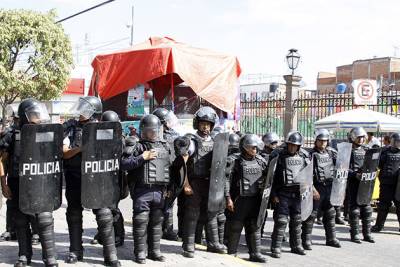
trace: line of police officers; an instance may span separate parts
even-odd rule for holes
[[[7,216],[14,219],[19,248],[18,259],[14,266],[29,266],[32,256],[32,235],[29,225],[29,218],[35,218],[42,247],[42,257],[46,266],[57,266],[54,236],[54,223],[52,212],[61,205],[61,181],[41,183],[43,192],[37,192],[33,182],[49,175],[58,179],[63,171],[65,177],[67,206],[66,218],[69,232],[70,246],[66,262],[73,263],[83,260],[82,232],[82,212],[84,207],[93,209],[98,225],[96,239],[103,245],[104,265],[120,266],[115,245],[123,245],[124,231],[122,215],[118,208],[118,201],[127,195],[128,186],[133,202],[133,228],[135,261],[143,265],[147,258],[157,261],[166,261],[160,250],[160,238],[178,240],[173,230],[172,213],[175,199],[178,198],[178,233],[182,240],[183,256],[193,258],[195,253],[196,230],[206,230],[207,251],[235,255],[243,227],[251,261],[267,262],[261,254],[261,236],[267,215],[266,211],[269,204],[274,208],[271,256],[279,259],[286,228],[289,224],[289,240],[292,253],[303,255],[312,248],[312,229],[318,211],[322,212],[327,246],[340,247],[335,228],[336,206],[342,206],[345,193],[349,201],[349,219],[351,240],[360,244],[359,221],[361,217],[363,241],[374,242],[370,231],[378,232],[382,230],[389,208],[394,200],[397,214],[400,219],[400,190],[396,190],[400,164],[400,135],[396,133],[391,136],[391,146],[381,151],[375,150],[370,153],[364,145],[366,133],[362,128],[352,128],[347,158],[329,147],[329,131],[317,130],[314,148],[310,151],[303,149],[303,136],[297,131],[290,132],[282,145],[278,147],[278,135],[268,132],[262,139],[253,134],[239,135],[222,133],[213,137],[212,132],[218,121],[217,113],[211,107],[202,107],[195,114],[192,124],[197,133],[180,136],[172,129],[177,118],[165,109],[157,109],[154,114],[144,116],[140,122],[140,140],[120,136],[119,116],[111,111],[102,112],[101,101],[95,97],[82,97],[73,109],[80,118],[63,123],[62,142],[50,143],[58,136],[55,129],[51,139],[42,132],[48,128],[32,127],[28,125],[48,125],[49,117],[44,105],[34,99],[23,100],[18,108],[19,122],[7,131],[1,140],[2,162],[6,162],[2,179],[3,195],[8,199]],[[63,170],[51,169],[47,161],[42,172],[28,168],[35,164],[21,162],[30,147],[29,142],[38,144],[33,154],[51,150],[53,154],[58,154],[44,144],[62,144]],[[380,199],[376,224],[371,228],[372,209],[369,203],[377,168],[375,163],[378,159],[381,172]],[[21,136],[36,136],[31,141],[21,140]],[[51,195],[43,195],[46,189],[54,191]],[[36,155],[37,166],[40,170],[40,157]],[[62,159],[51,154],[57,164]],[[51,207],[43,208],[45,202],[51,202]]]

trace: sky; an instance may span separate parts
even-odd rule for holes
[[[62,23],[66,33],[70,36],[74,51],[74,56],[80,55],[77,66],[89,65],[88,57],[129,47],[131,14],[134,5],[134,26],[133,43],[139,43],[151,36],[168,36],[180,42],[238,56],[244,74],[263,73],[274,76],[277,80],[283,75],[289,73],[285,58],[290,48],[297,48],[301,56],[301,62],[297,71],[309,89],[315,89],[318,71],[335,72],[336,66],[350,64],[355,60],[376,57],[395,56],[396,46],[400,47],[400,37],[398,33],[400,1],[395,0],[241,0],[118,0],[71,19]],[[102,2],[106,0],[0,0],[0,8],[9,9],[29,9],[45,12],[51,9],[55,9],[60,19]],[[396,55],[400,57],[399,49]]]

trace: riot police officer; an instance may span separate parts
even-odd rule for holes
[[[277,163],[272,186],[271,195],[273,204],[276,205],[276,216],[274,216],[274,226],[271,238],[272,239],[271,246],[272,257],[276,258],[280,258],[281,254],[281,247],[285,229],[288,223],[288,216],[290,216],[289,228],[289,232],[291,252],[300,255],[306,255],[301,243],[301,210],[300,185],[296,180],[299,173],[303,168],[309,164],[309,156],[308,152],[301,148],[303,141],[303,136],[297,131],[289,132],[285,140],[286,146],[275,154],[272,155],[279,157]]]
[[[276,150],[279,144],[279,136],[274,132],[267,132],[262,138],[264,145],[263,149],[261,150],[260,154],[267,162],[268,164],[270,157],[274,150]],[[266,222],[268,216],[268,212],[266,212],[266,213],[263,224],[261,230],[261,235],[263,238],[264,232],[264,230]],[[285,235],[284,238],[285,240]]]
[[[159,118],[163,126],[163,138],[169,143],[172,149],[173,142],[179,135],[173,128],[177,123],[177,119],[174,113],[164,108],[158,108],[151,113]],[[166,211],[164,215],[163,230],[163,238],[169,240],[175,241],[179,238],[173,229],[173,209],[171,208]]]
[[[187,161],[188,180],[184,188],[183,192],[185,208],[183,226],[183,256],[192,258],[194,256],[195,248],[194,244],[196,227],[198,220],[206,222],[207,242],[207,251],[218,253],[225,253],[224,247],[220,243],[218,233],[217,212],[208,212],[208,199],[210,184],[210,171],[212,158],[212,154],[214,142],[210,135],[211,131],[218,120],[216,112],[210,107],[201,107],[195,114],[193,120],[193,128],[197,131],[195,135],[190,135],[191,143],[189,153],[189,157]]]
[[[236,154],[230,156],[227,165],[229,175],[226,193],[226,205],[228,210],[227,217],[227,232],[229,233],[227,240],[228,254],[236,254],[239,241],[243,226],[246,228],[246,240],[248,240],[248,245],[250,257],[250,261],[266,263],[266,259],[261,254],[261,236],[260,229],[257,225],[257,220],[259,213],[259,209],[253,207],[260,207],[261,203],[261,189],[267,169],[267,163],[265,159],[257,154],[258,148],[261,141],[257,135],[253,134],[247,134],[240,139],[240,155]]]
[[[361,243],[359,235],[359,221],[361,217],[362,231],[364,240],[371,243],[375,242],[371,234],[372,208],[370,204],[364,205],[359,205],[357,202],[357,198],[361,175],[362,167],[363,167],[365,154],[368,149],[364,144],[366,139],[367,134],[362,127],[355,127],[350,132],[350,136],[352,144],[352,151],[350,161],[350,167],[348,177],[348,184],[349,218],[351,241],[357,243]]]
[[[73,112],[80,116],[78,120],[70,120],[64,123],[64,131],[67,136],[64,140],[64,145],[63,149],[64,155],[64,163],[66,187],[65,193],[68,205],[66,215],[68,227],[70,243],[69,252],[66,259],[66,263],[75,263],[83,260],[82,233],[83,233],[82,222],[82,215],[83,209],[81,199],[81,191],[82,175],[81,171],[82,153],[81,149],[82,143],[82,130],[85,123],[98,121],[102,113],[102,104],[99,98],[91,96],[81,97],[73,108]],[[121,266],[117,258],[117,253],[115,243],[113,227],[113,219],[111,211],[108,207],[94,210],[101,240],[103,244],[104,264],[114,266]]]
[[[169,145],[163,139],[163,127],[157,116],[150,114],[142,118],[139,125],[140,131],[140,139],[133,153],[135,157],[142,155],[146,151],[151,151],[156,154],[156,158],[146,161],[142,161],[137,168],[132,170],[129,174],[135,180],[131,184],[130,190],[133,201],[133,220],[134,250],[135,258],[137,263],[142,264],[146,263],[146,254],[149,259],[162,262],[165,261],[165,257],[161,254],[160,247],[160,242],[162,234],[162,228],[165,204],[164,200],[167,194],[168,185],[170,184],[171,150]],[[147,239],[148,255],[146,252],[146,241]]]
[[[15,221],[13,217],[14,212],[12,202],[10,198],[11,193],[7,185],[5,172],[7,171],[7,165],[2,168],[3,173],[1,181],[3,189],[3,194],[6,199],[6,228],[5,232],[1,234],[0,239],[2,241],[17,240],[15,228]],[[5,129],[1,134],[0,138],[0,144],[1,158],[3,158],[3,154],[7,148],[7,141],[5,137],[10,135],[8,134],[14,130],[18,130],[19,124],[18,113],[18,105],[9,105],[6,107],[7,117],[13,121],[11,125]]]
[[[264,147],[262,151],[261,150],[260,155],[264,157],[267,161],[268,163],[269,157],[274,150],[278,147],[279,140],[279,136],[274,132],[267,132],[262,138],[263,144],[264,142]]]
[[[31,232],[29,228],[29,220],[34,215],[38,225],[38,231],[41,239],[43,263],[47,266],[58,266],[54,238],[54,222],[52,212],[42,212],[37,214],[27,214],[22,212],[20,208],[20,194],[35,194],[35,192],[19,192],[20,188],[19,175],[20,177],[19,167],[20,157],[24,152],[21,147],[21,142],[20,137],[22,127],[27,124],[39,124],[50,120],[46,107],[36,99],[30,98],[22,101],[18,108],[19,123],[17,127],[12,128],[6,135],[3,140],[5,145],[4,150],[5,154],[3,155],[8,162],[7,167],[8,180],[4,190],[7,192],[14,215],[19,251],[18,253],[19,257],[14,266],[19,267],[30,265],[32,256]]]
[[[119,208],[117,202],[116,207],[110,207],[113,217],[113,223],[115,238],[115,243],[116,247],[123,246],[125,238],[124,219],[122,214]],[[120,122],[118,114],[113,111],[109,110],[102,113],[100,121]],[[125,185],[126,185],[124,173],[123,171],[119,171],[119,182],[121,194],[121,199],[126,189]],[[99,243],[102,244],[102,240],[100,238],[100,234],[97,232],[93,239],[91,243],[95,244]]]
[[[336,212],[330,202],[330,196],[332,188],[332,182],[336,157],[336,151],[328,146],[329,137],[329,132],[325,129],[321,129],[316,132],[314,149],[313,147],[310,154],[314,163],[313,179],[314,189],[314,194],[313,209],[312,213],[307,220],[302,223],[302,244],[304,249],[311,250],[311,244],[312,246],[311,238],[313,226],[318,210],[321,210],[323,217],[323,224],[325,229],[326,241],[326,245],[334,247],[340,247],[340,244],[336,237],[335,220]]]
[[[383,228],[388,213],[393,201],[394,202],[399,223],[400,225],[400,202],[396,199],[395,195],[400,193],[400,192],[396,192],[396,186],[398,182],[399,171],[400,167],[400,133],[393,133],[390,138],[391,141],[389,146],[384,149],[381,154],[379,162],[380,173],[379,177],[380,183],[380,188],[377,218],[375,224],[372,228],[372,232],[380,232]]]

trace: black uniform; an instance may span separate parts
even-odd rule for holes
[[[349,171],[348,178],[348,185],[347,189],[349,205],[349,219],[351,239],[352,241],[357,243],[361,243],[359,236],[359,221],[361,218],[362,226],[362,231],[365,241],[374,242],[371,234],[372,212],[372,208],[370,204],[366,205],[358,205],[357,200],[358,190],[360,182],[358,176],[360,175],[361,169],[363,165],[366,152],[368,148],[364,146],[359,146],[353,145],[352,153],[351,154]]]
[[[326,240],[326,244],[335,247],[341,247],[337,239],[336,240],[335,217],[336,212],[330,202],[330,198],[332,187],[332,183],[334,172],[334,168],[336,160],[336,151],[329,147],[325,151],[320,151],[314,147],[310,154],[314,162],[313,181],[314,187],[320,196],[319,200],[313,200],[313,211],[309,218],[302,223],[302,243],[304,248],[311,251],[311,236],[314,222],[318,212],[321,211],[323,218],[323,223],[325,230]]]
[[[276,205],[275,209],[276,213],[274,217],[274,227],[272,235],[271,251],[272,251],[274,257],[280,257],[281,247],[285,229],[288,223],[288,216],[290,216],[289,228],[290,242],[290,246],[293,253],[304,255],[304,251],[301,244],[301,210],[300,189],[300,185],[292,180],[296,177],[297,173],[307,165],[309,160],[309,156],[308,152],[301,148],[296,154],[292,155],[289,154],[287,148],[285,148],[272,155],[279,157],[276,168],[271,193],[271,198],[278,197],[279,201]]]
[[[264,158],[258,155],[250,159],[242,155],[235,154],[228,158],[227,167],[230,171],[228,182],[226,196],[231,198],[235,206],[233,212],[227,211],[227,222],[226,226],[228,235],[227,240],[228,254],[236,254],[241,232],[244,225],[245,228],[246,238],[250,256],[250,260],[265,262],[265,260],[261,255],[261,236],[260,229],[257,225],[257,218],[259,213],[259,209],[253,207],[260,207],[261,203],[261,193],[262,185],[267,169],[267,163]]]
[[[188,180],[193,192],[191,196],[185,195],[184,197],[185,209],[184,216],[183,247],[184,253],[190,254],[190,257],[194,252],[194,241],[196,228],[198,220],[206,222],[207,241],[207,249],[211,252],[223,252],[223,248],[219,241],[218,231],[217,214],[208,212],[208,197],[210,180],[209,181],[212,156],[212,151],[214,143],[210,136],[203,138],[197,135],[192,138],[195,145],[195,150],[189,158],[187,163],[188,175]]]
[[[42,258],[46,266],[58,266],[56,259],[57,259],[54,237],[54,221],[52,212],[43,212],[36,214],[26,214],[21,211],[19,207],[19,167],[20,157],[24,152],[21,146],[21,133],[19,129],[22,125],[27,124],[29,119],[25,115],[26,109],[37,105],[39,102],[33,99],[22,100],[18,112],[21,119],[19,127],[15,127],[5,135],[2,141],[4,152],[8,153],[7,174],[8,178],[7,182],[12,194],[12,198],[9,202],[9,204],[15,224],[15,228],[17,236],[19,250],[18,253],[19,258],[14,266],[18,267],[22,267],[30,264],[32,256],[32,235],[30,227],[30,222],[33,216],[35,221],[37,222],[38,232],[40,237],[42,249]]]
[[[137,145],[133,153],[134,158],[142,155],[144,151],[153,150],[157,150],[157,158],[149,161],[141,161],[138,167],[128,173],[129,179],[133,181],[130,185],[131,196],[133,200],[133,213],[134,254],[138,263],[145,263],[146,255],[146,244],[148,247],[148,257],[154,260],[161,261],[165,260],[160,251],[160,241],[162,234],[162,227],[164,216],[164,210],[165,204],[164,199],[167,191],[167,187],[170,182],[170,168],[171,164],[170,159],[171,152],[167,143],[159,141],[152,142],[141,140]]]
[[[378,208],[378,213],[375,225],[371,228],[373,232],[378,232],[382,230],[388,213],[393,201],[396,208],[396,212],[400,225],[400,202],[395,200],[396,187],[398,180],[400,165],[400,149],[390,146],[382,150],[380,157],[379,165],[380,173],[379,177],[380,185],[380,190]]]
[[[69,254],[67,258],[67,263],[74,263],[83,259],[82,234],[83,234],[82,221],[83,217],[82,215],[83,209],[81,201],[81,183],[82,179],[81,172],[82,153],[81,152],[68,159],[64,159],[64,166],[66,186],[65,193],[68,205],[66,215],[70,241]],[[113,216],[110,207],[93,210],[97,220],[99,234],[102,241],[103,248],[103,252],[105,263],[119,266],[115,244],[115,241],[113,225]],[[81,147],[82,143],[82,130],[83,124],[75,120],[70,120],[63,124],[65,131],[70,142],[69,148],[74,148]]]

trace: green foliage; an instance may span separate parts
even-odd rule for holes
[[[8,10],[0,9],[0,105],[4,108],[8,104],[12,103],[16,98],[22,98],[32,97],[42,100],[49,100],[60,96],[67,84],[69,80],[70,71],[73,63],[70,41],[60,24],[55,24],[55,12],[51,11],[47,14],[42,14],[37,12],[26,10]]]

